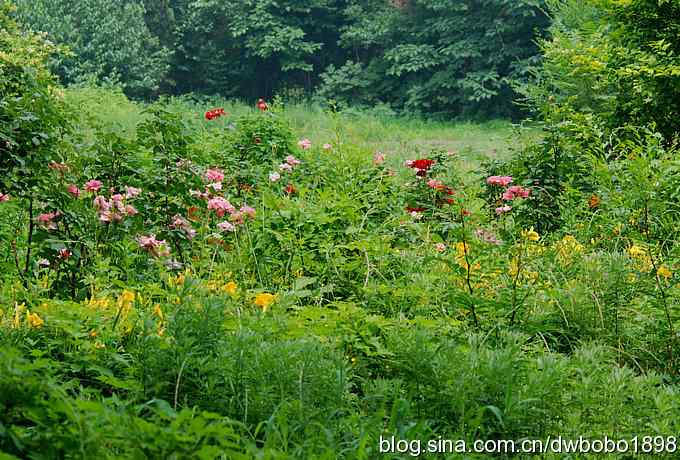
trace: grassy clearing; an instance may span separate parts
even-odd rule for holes
[[[370,152],[384,152],[396,166],[408,158],[420,156],[434,149],[455,151],[474,163],[488,159],[504,159],[509,157],[518,147],[539,137],[539,131],[530,126],[516,125],[504,119],[479,123],[467,122],[447,122],[429,121],[417,118],[408,118],[368,112],[351,112],[334,115],[318,107],[307,104],[285,105],[286,116],[297,137],[308,137],[314,144],[341,143]],[[67,99],[85,112],[92,114],[101,125],[131,135],[139,122],[144,119],[143,106],[130,101],[119,93],[89,88],[73,89],[67,91]],[[183,113],[188,123],[198,130],[203,126],[203,114],[207,107],[224,107],[229,116],[223,123],[248,113],[254,113],[256,109],[238,102],[216,99],[208,99],[198,102],[185,98],[169,100],[169,106]]]

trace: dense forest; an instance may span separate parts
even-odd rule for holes
[[[402,112],[450,116],[517,116],[515,86],[525,81],[530,67],[538,61],[537,39],[545,33],[548,23],[544,0],[314,0],[303,2],[295,0],[120,0],[17,0],[19,19],[34,30],[46,32],[51,40],[68,46],[71,53],[52,66],[65,84],[81,82],[118,82],[129,96],[148,99],[163,94],[199,93],[252,100],[276,95],[298,97],[315,96],[322,101],[333,100],[342,105],[385,105]]]

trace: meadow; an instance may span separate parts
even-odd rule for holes
[[[0,459],[449,459],[676,458],[680,407],[680,271],[678,184],[680,180],[680,44],[677,39],[680,9],[678,2],[644,0],[474,1],[476,20],[449,0],[344,2],[315,1],[314,15],[290,1],[197,2],[133,1],[119,11],[104,0],[82,0],[77,7],[93,13],[64,17],[72,1],[0,2]],[[82,32],[70,34],[73,16],[84,20]],[[498,114],[525,122],[492,120]]]
[[[619,184],[582,198],[557,232],[523,224],[540,208],[540,191],[528,176],[515,175],[523,150],[545,142],[542,129],[499,121],[480,124],[416,121],[378,112],[336,113],[307,105],[270,104],[265,110],[220,100],[169,99],[147,107],[110,90],[73,88],[61,96],[77,128],[63,135],[50,162],[41,166],[33,197],[4,194],[0,209],[3,272],[0,293],[0,448],[3,458],[413,458],[417,452],[381,453],[380,436],[406,440],[489,440],[638,438],[643,454],[673,458],[678,406],[676,337],[667,315],[678,293],[672,255],[662,256],[634,234],[643,221],[611,219],[624,205]],[[486,458],[491,453],[439,454],[440,458]],[[527,454],[494,453],[499,458],[537,458]],[[606,458],[631,458],[629,454],[608,453]],[[568,458],[594,458],[598,455],[581,453]],[[540,458],[566,458],[545,452]]]

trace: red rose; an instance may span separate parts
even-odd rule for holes
[[[433,165],[435,161],[430,159],[417,159],[419,160],[414,160],[412,164],[411,163],[411,168],[416,169],[423,170],[427,170]]]

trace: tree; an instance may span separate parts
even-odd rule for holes
[[[301,86],[311,91],[317,75],[327,64],[333,61],[337,46],[338,34],[336,25],[340,12],[336,0],[314,0],[306,2],[291,0],[237,0],[229,3],[219,0],[206,0],[175,9],[180,16],[177,33],[178,39],[175,66],[173,76],[180,92],[191,90],[252,98],[271,95],[287,86]]]
[[[73,53],[62,58],[55,64],[55,70],[65,83],[75,83],[90,80],[98,82],[119,82],[127,95],[135,97],[150,97],[155,95],[168,70],[168,52],[160,46],[158,39],[150,33],[144,20],[145,8],[139,1],[127,0],[120,2],[111,2],[107,0],[17,0],[19,19],[33,30],[46,32],[51,40],[68,46]]]
[[[353,0],[345,10],[349,25],[343,30],[341,42],[352,58],[339,69],[332,68],[323,77],[326,86],[321,89],[323,95],[333,95],[334,89],[329,86],[335,72],[348,73],[358,64],[366,69],[366,81],[356,82],[364,89],[358,94],[365,100],[376,98],[412,112],[438,113],[452,115],[481,113],[487,115],[507,115],[517,111],[511,106],[514,97],[513,82],[526,78],[529,64],[538,58],[538,49],[534,41],[547,28],[548,18],[542,12],[543,0],[419,0],[386,2],[379,0]],[[347,79],[339,78],[346,84]]]

